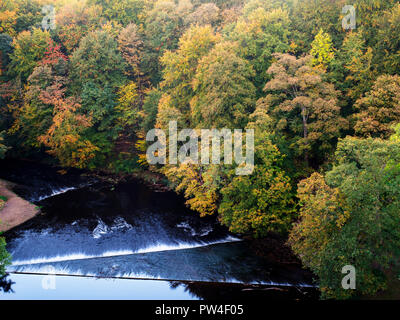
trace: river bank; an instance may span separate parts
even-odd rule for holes
[[[9,230],[21,224],[37,215],[41,211],[38,207],[23,199],[13,192],[12,189],[15,185],[5,180],[0,180],[0,195],[7,199],[4,204],[0,210],[0,232],[4,232]]]

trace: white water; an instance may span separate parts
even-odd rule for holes
[[[69,191],[77,189],[76,187],[67,187],[63,188],[52,190],[51,194],[46,195],[38,197],[39,198],[31,199],[32,202],[36,202],[41,201],[48,198],[61,194],[65,193]]]
[[[100,255],[88,255],[84,253],[74,253],[66,255],[59,255],[51,257],[41,257],[33,259],[25,260],[19,260],[13,261],[12,266],[16,266],[25,265],[46,263],[76,260],[90,259],[97,258],[118,256],[136,254],[140,254],[154,252],[189,249],[207,246],[216,244],[241,241],[241,239],[230,236],[223,239],[211,242],[184,243],[174,244],[165,244],[161,243],[137,250],[138,251],[128,250],[108,251],[103,253]]]

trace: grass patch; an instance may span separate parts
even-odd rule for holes
[[[8,200],[7,197],[0,195],[0,210],[3,208],[7,200]]]

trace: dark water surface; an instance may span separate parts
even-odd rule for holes
[[[13,264],[8,267],[9,281],[13,282],[14,293],[0,293],[0,298],[24,299],[36,294],[36,298],[73,298],[79,289],[82,297],[90,298],[145,299],[152,295],[154,299],[202,299],[224,292],[229,297],[248,292],[255,294],[289,298],[315,297],[315,290],[309,288],[312,284],[310,276],[298,268],[275,264],[257,256],[249,249],[248,243],[231,234],[212,217],[202,218],[185,207],[183,198],[172,192],[156,192],[137,181],[133,180],[115,185],[99,181],[78,170],[71,170],[63,175],[55,168],[34,163],[17,161],[1,161],[0,166],[0,177],[19,184],[15,191],[25,198],[41,206],[44,213],[6,233],[7,247],[13,258]],[[58,290],[44,290],[39,280],[47,274],[56,274]],[[122,290],[113,297],[112,291],[120,286]]]

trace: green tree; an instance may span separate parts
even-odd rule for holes
[[[153,8],[147,13],[144,26],[145,42],[145,51],[143,63],[143,69],[145,73],[149,75],[153,84],[159,83],[161,69],[158,62],[159,58],[163,55],[166,50],[173,50],[177,49],[178,41],[184,32],[185,25],[184,20],[191,12],[192,6],[189,0],[180,0],[177,4],[173,1],[169,0],[160,0],[155,3]]]
[[[20,76],[24,82],[32,72],[38,62],[43,58],[50,39],[49,33],[40,29],[35,28],[31,31],[22,31],[13,41],[14,50],[10,56],[9,73],[14,76]]]
[[[341,98],[345,100],[348,106],[347,115],[354,111],[352,109],[355,100],[361,97],[363,93],[364,93],[370,89],[375,75],[372,64],[373,55],[372,48],[367,48],[363,37],[363,33],[361,31],[357,32],[349,32],[344,40],[341,48],[336,52],[336,56],[330,65],[331,70],[329,76],[340,91],[345,93],[345,96]]]
[[[6,266],[11,264],[11,258],[10,254],[6,251],[6,242],[4,238],[5,237],[0,237],[0,276],[6,275],[5,274],[5,268],[8,267]]]
[[[7,69],[7,67],[10,61],[10,57],[9,57],[13,50],[12,43],[12,39],[9,35],[5,34],[0,34],[0,79],[4,79],[5,73]]]
[[[155,128],[156,120],[157,119],[158,105],[161,98],[162,94],[159,89],[154,89],[147,93],[147,94],[144,100],[143,105],[143,112],[144,114],[143,119],[144,117],[142,124],[141,122],[141,127],[142,131],[147,132],[151,129]]]
[[[301,259],[304,265],[310,268],[318,277],[319,286],[324,298],[347,298],[353,295],[373,294],[386,287],[388,271],[398,272],[400,267],[398,259],[400,252],[400,231],[398,227],[400,220],[400,144],[397,140],[363,139],[348,137],[339,142],[336,153],[336,161],[332,169],[324,176],[316,172],[307,179],[300,182],[298,188],[298,196],[301,202],[300,219],[291,232],[289,241],[294,251]],[[356,271],[357,290],[344,290],[341,285],[342,269],[346,265],[353,265]]]
[[[265,82],[269,80],[269,76],[266,72],[273,60],[273,53],[278,52],[286,52],[290,49],[289,40],[291,34],[289,30],[290,22],[288,12],[279,8],[267,12],[263,7],[258,7],[245,16],[240,18],[235,25],[234,29],[228,35],[228,39],[234,41],[238,41],[238,55],[249,62],[252,66],[255,72],[252,81],[256,87],[260,96]]]
[[[102,30],[92,32],[83,38],[80,43],[78,48],[74,51],[71,57],[71,73],[72,87],[75,92],[79,92],[84,86],[89,81],[101,88],[105,86],[115,89],[121,86],[126,81],[126,77],[124,73],[126,69],[126,65],[119,50],[117,41],[106,31]]]
[[[7,150],[8,150],[8,148],[5,144],[4,146],[4,131],[0,132],[0,159],[3,159]]]
[[[282,169],[282,162],[283,156],[272,142],[272,130],[271,126],[272,122],[264,108],[260,107],[251,115],[251,121],[248,127],[255,130],[255,151],[254,170],[251,175],[235,176],[232,170],[221,190],[221,202],[218,209],[219,219],[224,225],[228,226],[230,231],[237,233],[250,233],[257,237],[264,236],[271,232],[286,233],[288,230],[295,216],[295,205],[294,196],[289,178]]]

